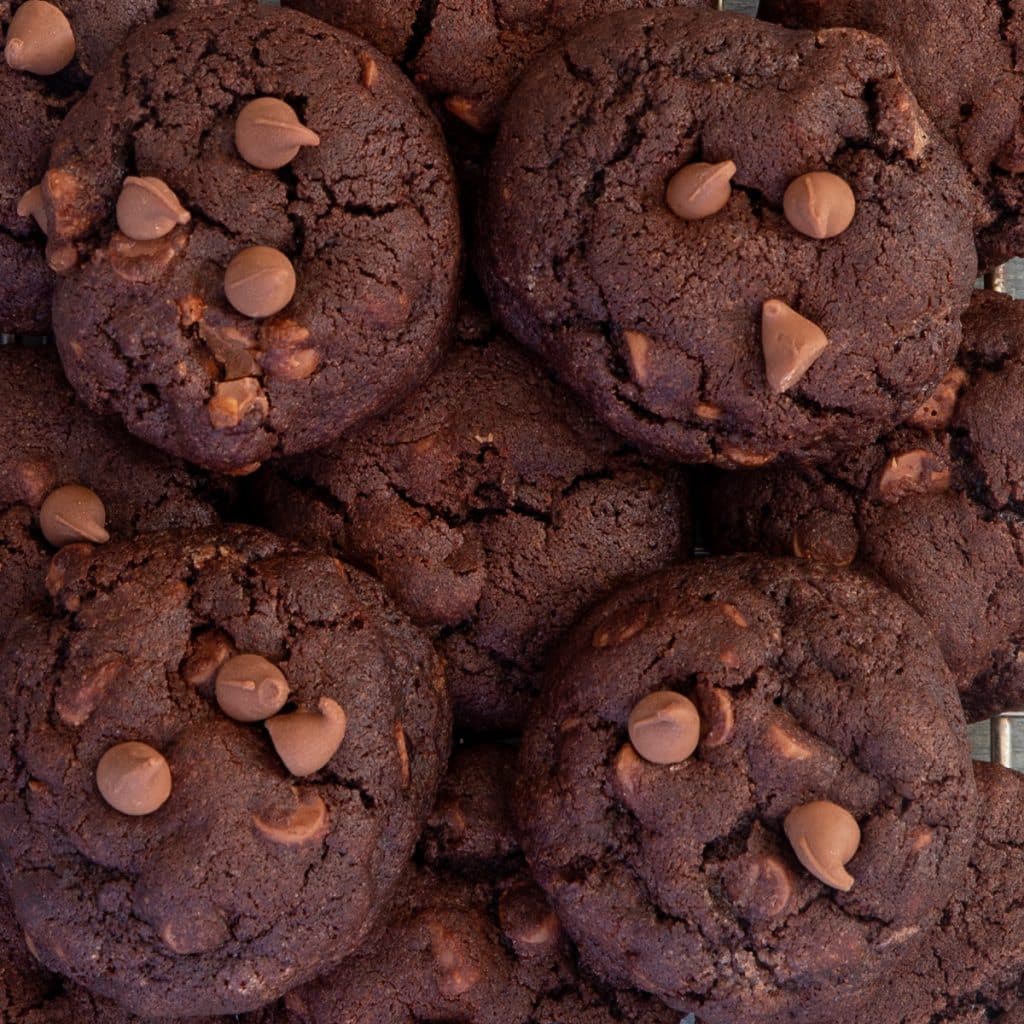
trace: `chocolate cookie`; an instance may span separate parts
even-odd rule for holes
[[[0,39],[5,45],[4,59],[0,60],[0,102],[5,118],[4,146],[0,152],[0,332],[46,333],[49,329],[53,276],[44,257],[45,232],[32,214],[37,211],[44,224],[40,199],[25,195],[39,184],[46,169],[50,148],[60,121],[113,49],[120,45],[134,27],[164,12],[172,4],[143,0],[0,0]],[[177,2],[177,8],[192,7],[193,3]]]
[[[868,30],[888,40],[917,99],[940,131],[955,146],[987,200],[987,225],[978,238],[979,256],[988,267],[1024,252],[1024,76],[1016,54],[1022,29],[1021,14],[1011,5],[995,0],[929,0],[909,6],[878,0],[761,0],[759,16],[795,27],[814,28],[849,26]]]
[[[251,527],[156,534],[98,549],[70,545],[56,556],[48,579],[56,611],[27,617],[13,628],[1,670],[0,849],[10,866],[12,902],[22,927],[42,963],[136,1013],[167,1016],[240,1012],[257,1008],[343,959],[360,944],[385,909],[433,801],[436,785],[448,753],[450,718],[441,665],[426,639],[386,602],[377,583],[325,556],[305,554]]]
[[[851,30],[797,34],[738,16],[682,9],[611,15],[549,51],[527,73],[506,108],[483,207],[479,261],[497,317],[516,337],[538,352],[618,432],[678,460],[750,466],[788,455],[820,459],[834,450],[869,441],[911,412],[949,368],[959,345],[959,319],[977,268],[971,235],[976,201],[956,156],[920,112],[884,43]]]
[[[115,421],[99,418],[77,403],[64,377],[54,347],[23,347],[9,344],[0,348],[0,496],[0,642],[17,612],[46,599],[44,584],[48,564],[59,542],[90,540],[89,523],[81,522],[65,536],[56,535],[40,521],[44,507],[48,516],[61,499],[57,491],[73,486],[89,488],[99,500],[103,520],[92,524],[101,531],[90,538],[100,542],[105,534],[122,540],[147,531],[212,525],[231,508],[234,488],[226,481],[213,481],[135,440]]]
[[[113,1003],[96,997],[45,969],[30,954],[5,894],[0,893],[0,1019],[6,1024],[144,1024],[143,1020],[129,1013]],[[241,1024],[270,1024],[270,1018],[261,1012],[231,1019]],[[192,1018],[186,1020],[162,1018],[162,1024],[217,1024],[217,1018]]]
[[[140,30],[63,123],[43,186],[51,228],[49,258],[64,271],[55,294],[54,330],[68,376],[81,397],[98,411],[117,412],[132,432],[159,447],[213,469],[246,472],[272,456],[298,453],[324,444],[403,395],[433,368],[451,326],[460,248],[453,178],[439,129],[422,100],[397,69],[357,39],[295,12],[261,7],[169,17]]]
[[[407,1024],[430,1021],[456,1021],[467,1024],[678,1024],[678,1014],[633,991],[613,992],[595,981],[577,965],[575,954],[544,895],[523,870],[521,859],[501,870],[487,854],[467,876],[450,865],[423,865],[411,874],[379,938],[332,974],[287,995],[285,1024],[336,1024],[354,1020],[370,1024]],[[482,802],[489,807],[502,802],[500,783],[514,759],[514,748],[486,748],[456,754],[446,786],[453,795],[464,788],[475,794],[462,804],[466,832],[480,835],[494,823],[504,833],[510,824],[493,822],[489,812],[477,817],[477,799],[490,789]],[[497,774],[484,776],[478,771],[487,763],[498,768]],[[465,852],[456,840],[459,858]]]
[[[800,562],[741,558],[698,561],[633,584],[582,620],[558,653],[524,737],[515,802],[527,858],[585,959],[609,982],[629,981],[710,1023],[831,1020],[870,999],[875,987],[915,954],[921,937],[961,886],[974,834],[975,789],[955,687],[937,646],[920,618],[891,593],[856,574]]]
[[[418,3],[413,0],[385,3],[363,0],[285,0],[284,6],[293,7],[370,40],[405,67],[420,88],[451,115],[477,132],[493,131],[504,103],[530,61],[544,50],[603,15],[628,9],[676,6],[715,8],[714,0],[520,0],[482,5],[471,0],[446,0]]]
[[[468,310],[461,324],[462,343],[435,375],[400,408],[322,451],[273,466],[261,486],[265,524],[285,535],[328,548],[373,571],[383,580],[401,607],[434,635],[446,659],[457,723],[472,729],[514,730],[522,724],[551,643],[588,605],[623,580],[662,567],[690,551],[690,521],[685,485],[678,474],[646,463],[593,421],[526,356],[478,315]]]
[[[801,467],[711,476],[703,500],[708,542],[715,551],[756,550],[797,555],[836,564],[856,563],[878,575],[919,612],[931,626],[958,681],[968,720],[978,720],[1000,711],[1024,706],[1024,662],[1019,655],[1024,637],[1024,585],[1019,568],[1024,558],[1024,431],[1024,304],[992,292],[977,292],[964,322],[965,343],[958,365],[908,422],[873,445],[822,468]]]

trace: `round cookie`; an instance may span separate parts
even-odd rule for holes
[[[0,332],[42,334],[49,330],[53,277],[44,256],[45,235],[31,215],[20,216],[17,206],[24,195],[42,179],[57,128],[65,114],[113,49],[120,45],[134,27],[153,18],[171,5],[151,0],[47,0],[65,15],[73,30],[76,47],[72,61],[55,74],[41,75],[12,67],[0,53],[0,105],[5,113],[5,144],[0,152]],[[0,43],[6,43],[12,18],[23,5],[24,0],[1,0],[0,5]],[[178,8],[190,7],[191,3],[177,3]]]
[[[97,549],[72,545],[56,555],[48,580],[57,610],[23,619],[11,634],[1,672],[0,850],[10,869],[11,898],[20,924],[44,965],[137,1013],[163,1016],[232,1013],[256,1009],[342,960],[365,938],[387,905],[433,801],[449,745],[450,717],[441,664],[426,639],[387,603],[377,583],[325,556],[303,553],[258,529],[228,528],[155,534]],[[229,659],[241,654],[259,655],[284,674],[287,702],[266,722],[240,722],[220,709],[222,676]],[[120,752],[123,743],[147,744],[145,756],[134,760]],[[170,798],[153,800],[161,774],[170,780]],[[136,799],[132,813],[115,810],[127,795]],[[261,695],[266,677],[253,673]]]
[[[19,929],[6,896],[0,893],[0,1019],[6,1024],[144,1024],[143,1020],[127,1012],[111,1002],[92,996],[88,991],[72,985],[44,968],[32,956]],[[271,1018],[262,1012],[234,1018],[240,1024],[271,1024]],[[216,1024],[217,1019],[192,1017],[187,1020],[162,1018],[163,1024]]]
[[[1024,637],[1024,581],[1019,570],[1024,558],[1023,506],[1024,464],[1024,304],[991,292],[977,292],[963,321],[965,339],[958,366],[906,424],[873,445],[826,466],[768,469],[742,474],[716,473],[708,480],[703,498],[707,542],[714,551],[758,550],[770,554],[794,554],[835,564],[855,564],[879,576],[927,620],[956,676],[968,720],[980,720],[998,712],[1024,706],[1024,666],[1019,653]]]
[[[516,806],[526,857],[584,958],[606,981],[633,983],[709,1023],[831,1020],[870,999],[877,985],[914,956],[922,935],[961,886],[974,834],[975,788],[954,683],[924,623],[893,594],[855,574],[791,560],[707,559],[661,573],[625,589],[581,621],[550,664],[550,686],[536,704],[521,750]],[[669,713],[636,715],[640,701],[661,690],[699,709],[699,744],[691,758],[672,764],[653,763],[656,738],[673,736]],[[830,821],[796,832],[791,812],[824,800],[829,818],[852,814],[860,839],[829,856]]]
[[[443,867],[429,861],[411,873],[380,936],[335,972],[287,995],[283,1024],[337,1024],[354,1020],[370,1024],[405,1024],[455,1021],[470,1024],[678,1024],[679,1014],[634,991],[615,992],[596,982],[578,964],[572,948],[544,896],[523,869],[521,859],[498,866],[486,851],[478,863],[463,859],[464,873],[447,860]],[[466,831],[481,836],[491,825],[506,833],[511,823],[494,821],[490,813],[477,814],[480,796],[489,809],[502,801],[501,782],[513,766],[515,749],[486,747],[457,753],[445,785],[452,796],[466,789],[475,795],[463,803]],[[487,765],[496,769],[496,775],[481,774]],[[459,858],[466,852],[457,841]]]
[[[470,0],[447,0],[419,5],[409,0],[385,3],[345,0],[286,0],[284,6],[296,8],[369,40],[405,67],[418,86],[448,113],[475,131],[494,131],[504,103],[531,59],[591,21],[610,13],[627,9],[678,6],[715,8],[714,0],[521,0],[481,5]]]
[[[211,480],[129,436],[117,422],[97,417],[77,402],[65,379],[54,347],[0,346],[0,478],[0,642],[16,614],[46,599],[44,583],[49,562],[55,550],[40,531],[40,509],[46,498],[58,487],[75,484],[91,488],[102,500],[106,514],[106,531],[116,539],[127,539],[139,533],[170,528],[189,528],[213,525],[231,507],[235,489],[230,482]]]
[[[959,346],[959,322],[976,270],[972,230],[977,200],[954,153],[922,116],[885,44],[861,32],[793,33],[740,16],[686,9],[611,15],[550,50],[531,67],[506,107],[483,206],[478,261],[497,318],[512,334],[537,352],[617,432],[680,461],[752,466],[785,456],[815,459],[871,439],[909,414],[948,369]],[[824,170],[841,178],[854,192],[854,219],[843,233],[820,241],[795,230],[783,213],[783,197],[794,180]],[[715,167],[690,169],[699,181],[675,181],[679,170],[708,162]],[[700,210],[686,210],[690,196],[700,196]]]
[[[677,472],[646,463],[583,412],[527,355],[502,336],[479,314],[468,308],[459,327],[462,340],[439,371],[400,407],[326,449],[273,466],[261,484],[264,523],[279,533],[334,551],[378,575],[407,614],[432,632],[446,660],[457,725],[477,730],[517,730],[535,694],[549,645],[586,607],[620,582],[671,563],[691,550],[690,514],[685,482]]]
[[[51,223],[48,257],[63,270],[55,295],[54,331],[69,378],[81,397],[96,410],[118,413],[133,433],[171,453],[220,471],[248,472],[272,456],[300,453],[328,442],[400,397],[434,368],[451,325],[460,257],[459,227],[452,173],[437,123],[403,75],[363,42],[295,12],[265,7],[174,16],[141,29],[62,125],[43,187]],[[236,121],[256,98],[282,103],[301,139],[290,162],[274,171],[252,165],[236,149]],[[132,241],[116,209],[127,177],[155,178],[172,191],[166,207],[187,223],[168,221],[169,233],[153,241]],[[259,161],[280,152],[282,132],[273,112],[247,129],[243,150]],[[259,252],[242,265],[234,260],[252,248]],[[287,277],[294,272],[294,291],[290,301]]]
[[[925,0],[910,7],[881,0],[762,0],[759,17],[800,28],[855,27],[875,33],[889,42],[918,101],[948,141],[956,148],[988,202],[987,223],[978,238],[979,255],[984,266],[992,266],[1024,251],[1024,123],[1020,114],[1024,99],[1024,78],[1017,60],[1016,40],[1020,32],[1019,14],[1001,0]]]

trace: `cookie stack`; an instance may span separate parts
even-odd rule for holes
[[[1023,778],[970,758],[965,724],[1024,703],[1024,439],[1024,311],[1012,298],[972,289],[977,272],[1024,250],[1016,15],[994,0],[908,11],[869,1],[768,3],[764,21],[717,12],[707,0],[533,0],[492,4],[294,0],[283,5],[17,0],[0,4],[0,86],[12,116],[0,168],[0,331],[17,335],[0,357],[0,1024],[125,1024],[162,1019],[285,1024],[676,1024],[684,1015],[708,1024],[975,1024],[1024,1020]]]

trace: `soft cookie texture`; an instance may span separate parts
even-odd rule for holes
[[[364,939],[387,904],[429,811],[448,751],[450,716],[441,665],[426,639],[385,601],[379,584],[325,556],[306,554],[252,527],[150,535],[98,549],[72,545],[56,555],[49,579],[55,611],[26,617],[10,636],[2,669],[0,840],[18,920],[42,963],[134,1012],[160,1016],[229,1013],[256,1009],[343,959]],[[123,743],[144,743],[170,767],[170,798],[151,814],[116,812],[97,790],[97,768],[109,750]],[[227,717],[214,698],[215,677],[226,660],[239,653],[260,654],[284,673],[291,693],[281,718],[246,724]],[[288,746],[275,726],[287,715],[314,718],[304,748],[321,737],[327,713],[344,715],[348,724],[322,769],[295,776],[284,765]]]
[[[716,551],[758,550],[838,564],[854,563],[874,573],[910,603],[931,626],[958,681],[969,721],[1024,705],[1024,662],[1019,651],[1024,640],[1024,539],[1021,512],[1024,490],[1024,304],[993,292],[977,292],[963,321],[965,339],[959,362],[939,388],[904,425],[871,446],[820,468],[804,467],[712,476],[702,498],[708,543]]]
[[[392,0],[386,3],[361,0],[286,0],[284,6],[293,7],[367,38],[405,67],[418,86],[455,118],[477,131],[494,130],[502,107],[530,60],[586,23],[613,12],[630,9],[681,6],[714,8],[713,0],[533,0],[504,0],[483,4],[470,0]]]
[[[918,101],[942,133],[956,147],[987,200],[986,223],[978,238],[979,255],[985,265],[993,265],[1024,252],[1024,106],[1024,76],[1016,54],[1022,29],[1021,15],[1014,5],[996,0],[922,0],[911,5],[871,0],[762,0],[758,16],[795,27],[812,28],[847,26],[868,30],[889,42]]]
[[[6,895],[0,895],[0,1019],[6,1024],[144,1024],[144,1020],[129,1013],[110,1001],[96,997],[44,968],[29,952]],[[192,1017],[186,1020],[161,1018],[162,1024],[217,1024],[217,1019]],[[261,1012],[237,1018],[238,1024],[271,1024],[271,1018]]]
[[[0,107],[4,112],[4,144],[0,151],[0,332],[40,334],[49,330],[53,275],[44,257],[45,235],[31,215],[19,215],[17,208],[22,197],[42,180],[55,134],[65,114],[113,49],[120,45],[133,28],[172,8],[182,10],[211,0],[179,0],[175,4],[150,0],[48,0],[66,16],[74,34],[76,49],[72,62],[52,75],[40,75],[11,67],[0,52]],[[0,5],[0,45],[7,41],[11,20],[23,4],[23,0],[1,0]]]
[[[797,562],[741,558],[696,561],[629,587],[584,618],[552,661],[549,686],[536,706],[521,751],[516,807],[527,859],[587,962],[610,982],[628,981],[711,1023],[831,1020],[868,1000],[878,983],[913,958],[925,932],[961,886],[974,834],[976,794],[955,686],[922,619],[891,593],[856,574]],[[702,726],[699,747],[689,759],[673,765],[650,764],[628,741],[627,720],[640,699],[660,690],[678,691],[698,707]],[[826,885],[795,854],[790,811],[825,800],[855,817],[861,837],[844,869],[852,876],[849,891]]]
[[[118,421],[98,417],[77,402],[64,377],[54,347],[0,346],[0,533],[0,642],[17,613],[46,600],[45,581],[49,562],[56,549],[44,537],[40,529],[40,510],[45,500],[56,488],[76,484],[91,488],[104,504],[107,533],[117,539],[128,539],[143,531],[210,526],[231,509],[234,489],[229,482],[211,480],[129,436]]]
[[[54,330],[68,376],[82,398],[97,410],[119,413],[131,431],[157,446],[215,470],[244,472],[275,455],[296,453],[324,444],[401,396],[434,367],[450,329],[459,267],[460,239],[452,173],[438,126],[406,78],[367,43],[295,12],[259,7],[170,17],[141,30],[101,75],[62,127],[43,186],[51,225],[48,255],[64,271],[55,295]],[[258,98],[281,99],[319,144],[302,143],[293,159],[275,171],[243,161],[235,143],[235,123],[246,104]],[[119,231],[114,209],[128,176],[157,179],[169,188],[190,219],[155,241],[133,241]],[[295,270],[295,296],[277,313],[266,301],[281,280],[259,275],[265,260],[233,280],[232,305],[225,293],[225,273],[242,250],[275,248]]]
[[[644,460],[595,422],[525,354],[497,332],[482,315],[467,306],[460,325],[461,342],[439,371],[401,407],[322,451],[274,465],[259,483],[264,522],[282,534],[334,551],[378,574],[401,607],[418,623],[431,630],[446,661],[457,724],[474,729],[514,730],[521,725],[537,687],[549,645],[588,605],[624,581],[668,564],[689,553],[692,542],[687,489],[681,474]]]
[[[691,10],[666,10],[611,15],[550,50],[531,67],[506,107],[482,211],[478,262],[498,319],[520,340],[540,353],[612,428],[678,460],[751,466],[785,456],[820,459],[836,449],[871,440],[907,415],[947,371],[959,345],[959,321],[976,269],[972,232],[977,200],[954,153],[921,113],[885,44],[860,31],[790,32],[743,17]],[[857,211],[849,229],[821,241],[795,230],[783,213],[783,195],[794,178],[819,170],[832,172],[853,189]],[[665,201],[669,182],[684,165],[735,164],[725,208],[692,221],[676,216]],[[761,326],[770,311],[783,316]]]
[[[529,877],[517,852],[513,860],[495,859],[494,852],[504,847],[511,820],[493,813],[504,801],[503,782],[513,767],[515,748],[475,747],[457,752],[445,782],[445,818],[462,820],[436,836],[438,844],[426,852],[423,865],[411,872],[378,938],[334,973],[287,995],[283,1024],[408,1024],[457,1021],[461,1024],[678,1024],[679,1014],[634,991],[613,992],[593,979],[577,962],[575,952],[543,894]],[[489,833],[493,837],[470,854],[464,836],[483,837]]]

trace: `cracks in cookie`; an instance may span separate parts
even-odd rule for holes
[[[408,41],[400,61],[405,68],[409,69],[421,52],[429,37],[439,5],[440,0],[419,0]]]

